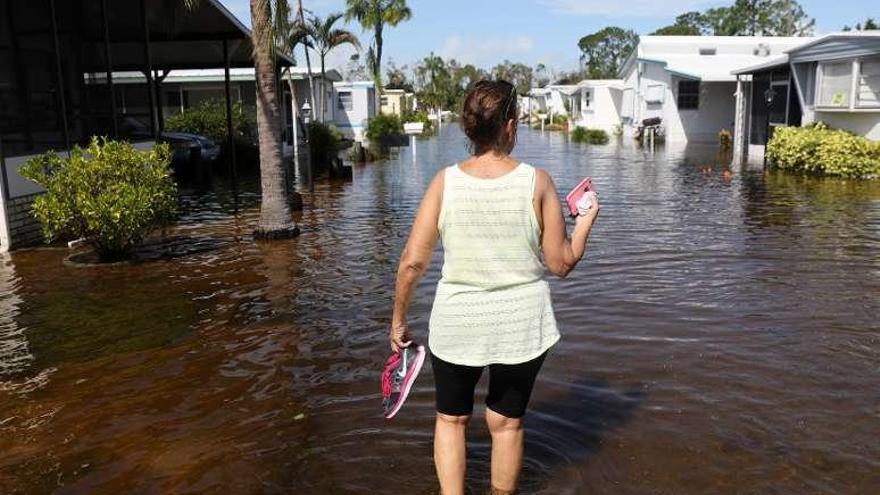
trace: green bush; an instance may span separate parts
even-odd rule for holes
[[[324,123],[314,121],[309,123],[309,147],[313,162],[317,171],[322,171],[331,163],[332,159],[336,157],[343,139],[342,134],[334,127]]]
[[[220,145],[225,145],[227,141],[227,129],[225,100],[212,99],[201,102],[198,106],[189,108],[166,119],[165,130],[172,132],[185,132],[205,136]],[[254,146],[257,144],[256,111],[251,107],[246,107],[240,102],[235,102],[232,107],[233,133],[236,145]]]
[[[404,112],[401,119],[403,123],[410,122],[419,122],[424,125],[423,134],[430,134],[433,130],[433,121],[429,117],[427,113],[423,111],[408,111]]]
[[[176,213],[176,187],[169,168],[170,150],[167,144],[159,144],[149,151],[137,151],[130,143],[101,139],[94,137],[86,149],[74,146],[69,159],[50,152],[29,160],[21,170],[21,175],[45,187],[46,193],[36,198],[33,205],[34,216],[41,222],[46,241],[51,241],[60,237],[85,238],[103,260],[122,259],[153,229],[171,221]]]
[[[399,116],[392,114],[378,115],[368,120],[365,132],[365,136],[370,143],[370,149],[373,157],[383,157],[387,154],[389,146],[396,146],[407,141],[404,133],[402,120]]]
[[[571,132],[571,138],[573,142],[592,144],[607,144],[609,141],[609,136],[606,131],[599,129],[590,129],[578,126]]]
[[[767,158],[772,165],[781,169],[828,175],[863,178],[877,178],[880,174],[880,142],[872,141],[843,130],[831,129],[821,122],[812,126],[798,127],[779,127],[774,130],[773,136],[767,145]]]

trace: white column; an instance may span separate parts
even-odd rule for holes
[[[745,155],[744,151],[746,147],[745,132],[745,116],[746,118],[745,104],[744,85],[740,75],[737,76],[735,99],[735,122],[733,136],[733,148],[732,165],[738,165],[744,162]]]

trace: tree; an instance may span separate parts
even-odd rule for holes
[[[251,29],[255,75],[258,145],[260,160],[261,186],[261,207],[259,223],[253,237],[260,239],[277,239],[288,238],[299,234],[299,230],[292,217],[288,199],[281,149],[280,111],[275,73],[276,50],[284,45],[284,34],[290,32],[290,9],[287,0],[250,0]],[[183,0],[185,7],[190,10],[197,8],[201,0]],[[302,15],[302,4],[299,0],[300,18]]]
[[[381,90],[382,85],[381,72],[381,66],[384,40],[383,35],[386,26],[395,26],[411,18],[413,13],[406,4],[406,0],[346,0],[347,8],[345,16],[347,20],[356,19],[364,30],[372,30],[374,35],[374,45],[368,52],[368,64],[377,85],[377,95]]]
[[[582,53],[581,58],[586,67],[586,71],[590,78],[599,79],[616,77],[619,70],[626,58],[638,43],[638,36],[633,30],[625,30],[619,27],[607,27],[599,31],[583,37],[579,40],[578,45]]]
[[[531,90],[533,75],[533,69],[525,64],[519,63],[513,63],[508,60],[504,60],[501,64],[496,65],[491,71],[492,76],[497,79],[502,79],[510,82],[515,86],[518,93],[523,95],[527,94]]]
[[[704,33],[719,36],[804,36],[811,35],[815,26],[815,20],[807,15],[800,4],[795,0],[736,0],[732,6],[709,9],[702,15],[703,21]]]
[[[871,30],[876,30],[880,29],[880,27],[874,19],[869,16],[864,22],[864,24],[858,22],[853,28],[846,24],[842,29],[842,31],[849,31],[856,30],[854,31]]]
[[[431,52],[429,56],[425,57],[416,70],[420,84],[423,89],[421,99],[425,104],[433,108],[441,108],[449,101],[450,95],[450,89],[448,73],[445,61],[440,57]]]
[[[281,125],[275,69],[275,52],[277,45],[276,33],[280,21],[273,17],[273,13],[289,11],[284,0],[250,0],[253,53],[255,71],[256,103],[260,164],[262,198],[259,224],[254,233],[255,238],[268,239],[288,238],[298,234],[299,230],[292,217],[287,195],[285,176],[282,162],[281,143]]]
[[[551,80],[549,71],[545,64],[539,62],[533,70],[534,79],[534,83],[536,87],[543,87],[550,83],[550,79]]]
[[[317,16],[312,16],[306,25],[306,30],[311,41],[311,45],[318,53],[320,59],[321,75],[321,96],[319,104],[319,120],[323,122],[325,114],[326,91],[325,87],[326,81],[325,61],[326,57],[333,49],[345,44],[349,44],[360,50],[360,43],[355,34],[347,30],[334,28],[334,24],[343,17],[343,13],[331,13],[324,20]]]
[[[704,34],[703,30],[705,25],[703,16],[700,12],[692,11],[677,16],[674,24],[660,28],[651,34],[654,35],[661,35],[670,36],[674,35],[685,36],[698,36]]]
[[[408,67],[405,65],[399,67],[394,64],[394,62],[389,62],[389,66],[386,72],[386,76],[387,82],[384,86],[389,89],[398,89],[410,92],[414,90],[412,81],[409,80],[406,73]]]

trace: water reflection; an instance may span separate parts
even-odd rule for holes
[[[138,263],[76,268],[65,262],[65,248],[17,251],[0,262],[0,477],[0,492],[275,492],[298,493],[431,492],[435,487],[431,460],[432,382],[428,366],[400,417],[386,424],[379,413],[378,371],[385,356],[396,262],[423,191],[439,168],[468,156],[460,129],[449,125],[386,162],[354,166],[353,180],[316,182],[314,194],[301,187],[305,209],[295,215],[303,235],[285,242],[254,242],[250,236],[259,214],[258,173],[241,166],[238,202],[224,173],[187,178],[181,186],[181,223],[145,249]],[[746,476],[753,493],[872,493],[880,463],[876,393],[880,323],[880,184],[799,177],[736,166],[725,176],[725,159],[713,146],[659,147],[652,152],[627,142],[593,147],[570,143],[562,134],[521,129],[518,152],[523,160],[547,168],[561,191],[591,174],[605,205],[585,263],[567,279],[551,282],[563,340],[547,360],[534,396],[523,477],[523,493],[738,493]],[[488,477],[488,436],[479,414],[474,423],[469,485],[478,494]],[[438,247],[434,264],[418,288],[409,321],[423,340],[441,255]]]

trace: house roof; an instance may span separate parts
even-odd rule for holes
[[[808,41],[785,50],[784,54],[761,63],[740,67],[731,72],[735,75],[748,74],[786,65],[790,62],[799,62],[834,59],[844,56],[855,56],[869,54],[880,54],[880,30],[856,31],[830,33]]]
[[[751,74],[755,72],[758,72],[773,68],[780,67],[788,65],[789,59],[788,54],[784,54],[777,57],[774,57],[761,63],[738,69],[732,71],[732,75],[738,75]]]
[[[730,36],[642,36],[639,44],[621,68],[621,77],[633,70],[637,61],[661,64],[665,70],[680,77],[709,81],[735,81],[733,71],[739,68],[765,63],[768,57],[781,54],[787,50],[812,39],[804,37]]]

